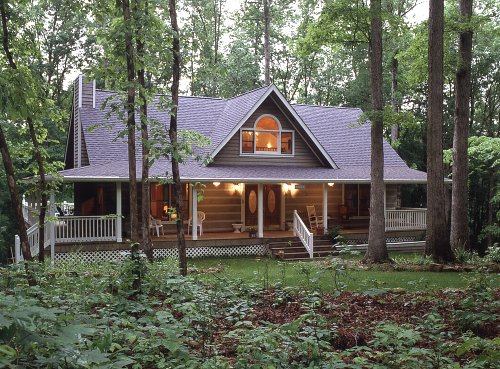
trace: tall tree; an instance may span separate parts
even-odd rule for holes
[[[263,5],[264,27],[264,80],[266,85],[271,83],[270,74],[271,55],[270,50],[270,24],[271,22],[269,2],[271,0],[263,0]]]
[[[7,143],[2,127],[0,125],[0,149],[6,174],[8,178],[8,183],[11,200],[15,210],[15,215],[19,233],[23,258],[28,261],[32,260],[32,257],[28,240],[27,231],[23,215],[21,200],[18,192],[14,168]],[[7,0],[2,0],[0,3],[0,11],[2,26],[2,43],[9,67],[13,70],[17,72],[17,66],[10,48],[9,30],[7,24]],[[27,119],[29,127],[30,136],[35,147],[37,162],[41,162],[40,181],[42,188],[46,183],[44,173],[43,160],[41,160],[41,154],[39,149],[38,140],[35,133],[32,119],[29,115]],[[44,238],[40,236],[41,252],[40,261],[43,261],[44,245],[43,246]],[[45,209],[40,212],[40,224],[44,224],[45,214]],[[45,207],[46,207],[47,200],[45,191]]]
[[[149,225],[150,217],[150,190],[149,173],[150,159],[148,123],[148,103],[146,93],[145,67],[146,63],[145,58],[145,28],[143,24],[147,20],[149,3],[148,0],[144,0],[144,2],[136,1],[136,7],[135,11],[136,21],[136,41],[138,69],[137,76],[139,87],[140,114],[141,128],[142,166],[141,177],[141,187],[142,195],[141,200],[142,230],[141,234],[142,240],[142,248],[145,252],[149,260],[153,260],[153,252]],[[138,6],[142,4],[142,8]]]
[[[184,215],[183,206],[183,196],[181,188],[179,165],[180,158],[179,154],[177,128],[177,117],[179,98],[180,66],[180,52],[179,29],[177,21],[176,0],[169,0],[169,6],[171,25],[173,34],[172,49],[173,56],[172,63],[172,75],[171,96],[172,102],[170,114],[171,114],[169,133],[172,149],[171,161],[172,167],[172,173],[174,185],[174,194],[177,213],[177,233],[179,260],[179,267],[181,275],[187,276],[187,266],[186,247],[183,222]]]
[[[122,7],[125,31],[125,44],[127,71],[127,100],[126,104],[127,118],[127,133],[128,153],[129,175],[130,201],[130,214],[131,242],[139,242],[139,223],[137,197],[137,186],[136,163],[135,152],[136,154],[136,144],[135,135],[136,131],[135,120],[135,97],[136,93],[135,80],[135,52],[133,42],[133,30],[130,4],[129,0],[122,0]]]
[[[471,80],[472,46],[472,40],[473,34],[470,23],[472,15],[472,0],[460,0],[459,5],[459,9],[462,25],[462,30],[459,35],[459,49],[458,62],[456,74],[455,91],[454,133],[453,142],[453,173],[451,213],[451,229],[450,240],[451,246],[455,248],[461,246],[469,247],[468,196],[468,141],[470,110]]]
[[[381,7],[381,0],[371,0],[370,5],[371,16],[370,39],[371,95],[372,103],[371,126],[371,171],[370,204],[370,214],[368,248],[364,260],[368,262],[383,262],[389,259],[387,250],[385,234],[384,193],[384,163],[383,140],[383,93],[382,89],[383,85],[382,68],[382,30]]]
[[[426,253],[431,254],[435,262],[446,262],[454,259],[449,240],[449,235],[447,228],[445,205],[445,196],[443,160],[443,62],[444,48],[443,44],[444,24],[444,0],[429,0],[429,7],[428,65],[428,91],[427,114],[428,118],[427,135],[427,214]]]

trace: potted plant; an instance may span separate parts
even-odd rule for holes
[[[169,218],[173,221],[177,219],[177,212],[175,207],[173,207],[168,209]]]
[[[249,233],[249,238],[256,238],[257,236],[257,231],[255,227],[248,227],[247,229]]]

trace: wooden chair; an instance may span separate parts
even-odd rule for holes
[[[316,213],[315,206],[313,205],[309,205],[311,206],[306,206],[309,221],[311,232],[316,232],[318,228],[322,227],[324,226],[323,217],[321,216],[317,216]]]
[[[349,210],[347,205],[339,205],[338,210],[339,208],[339,211],[340,223],[343,224],[349,223]]]
[[[201,236],[203,233],[203,221],[205,220],[206,216],[204,212],[200,211],[198,211],[197,214],[197,232],[199,228],[199,235]],[[188,222],[188,235],[190,234],[189,231],[191,227],[192,229],[192,218],[190,218]]]
[[[156,229],[157,237],[161,236],[160,235],[160,228],[162,232],[162,235],[164,235],[163,225],[159,219],[155,219],[152,215],[150,215],[149,224],[149,230]]]

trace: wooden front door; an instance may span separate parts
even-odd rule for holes
[[[281,185],[264,185],[264,196],[263,200],[264,206],[264,227],[268,229],[273,228],[279,229],[280,225],[281,193]]]
[[[280,223],[281,201],[281,185],[264,185],[263,189],[264,221],[264,225],[265,229],[274,228],[279,229]],[[258,224],[258,185],[252,184],[245,184],[245,223],[246,227],[252,226],[256,227]]]
[[[245,184],[245,227],[257,227],[258,221],[258,185],[252,184]]]

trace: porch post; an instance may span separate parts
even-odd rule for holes
[[[192,240],[197,240],[198,236],[197,225],[197,190],[195,185],[194,184],[190,187],[192,187],[192,213],[191,217],[192,221]]]
[[[122,242],[122,186],[121,182],[116,182],[116,216],[117,214],[116,223],[116,241],[118,242]]]
[[[324,234],[328,233],[327,232],[328,226],[328,187],[327,183],[323,183],[323,218]]]
[[[55,223],[52,219],[49,224],[50,241],[51,253],[51,264],[54,264],[55,258]],[[49,215],[50,217],[54,217],[56,208],[55,203],[55,196],[54,191],[52,188],[50,191],[50,208]]]
[[[384,198],[383,202],[384,200],[384,217],[385,229],[387,229],[387,221],[386,217],[387,219],[386,204],[386,185],[385,183],[383,188],[384,190],[383,194]]]
[[[258,236],[259,238],[263,238],[263,184],[259,182],[258,187]]]

